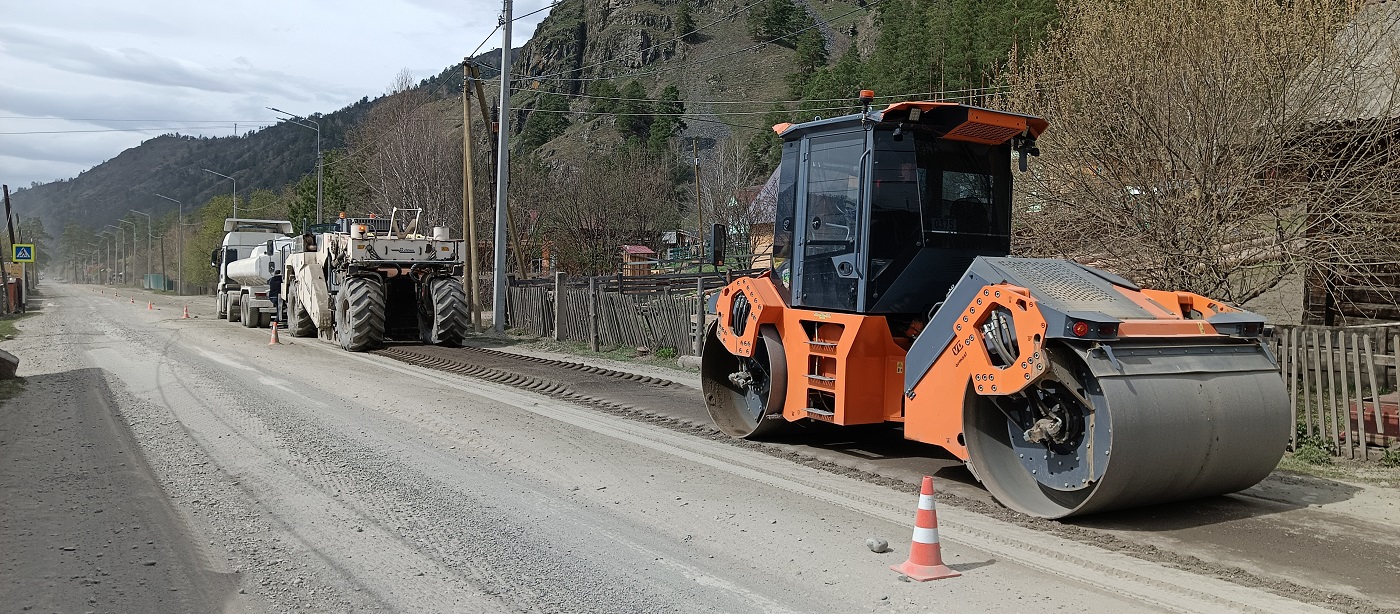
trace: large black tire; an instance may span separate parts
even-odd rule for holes
[[[380,348],[384,343],[386,307],[383,280],[376,276],[348,278],[337,295],[336,306],[336,334],[341,347],[353,353]]]
[[[300,304],[296,294],[296,282],[291,280],[288,284],[287,304],[286,308],[289,318],[288,331],[294,337],[311,337],[316,335],[316,325],[310,313]]]
[[[465,295],[460,280],[448,277],[437,277],[430,280],[426,295],[420,298],[419,317],[420,340],[425,344],[455,347],[461,345],[467,329],[467,312]]]
[[[216,317],[220,319],[225,319],[227,316],[226,309],[227,311],[226,296],[216,295]]]
[[[225,304],[227,321],[236,323],[241,321],[241,301],[238,301],[234,295],[227,295]]]

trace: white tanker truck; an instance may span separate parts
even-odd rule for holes
[[[224,225],[225,235],[221,246],[211,254],[211,265],[219,271],[216,289],[216,313],[231,322],[241,322],[248,327],[267,327],[273,316],[273,306],[268,297],[267,281],[273,271],[281,268],[281,256],[275,254],[274,244],[281,240],[289,252],[294,241],[288,237],[292,231],[292,223],[288,221],[253,219],[227,218]]]

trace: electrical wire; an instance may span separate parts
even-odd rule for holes
[[[502,24],[499,22],[487,36],[483,40],[467,57],[470,58],[475,57],[480,50],[500,29]],[[558,2],[553,2],[544,7],[514,18],[510,21],[513,23],[525,18],[553,8],[557,6]]]

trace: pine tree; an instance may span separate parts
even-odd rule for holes
[[[589,111],[594,114],[615,112],[620,96],[618,89],[609,81],[593,81],[588,86],[587,93],[590,101]]]
[[[522,142],[530,149],[538,148],[564,132],[569,125],[569,121],[567,116],[568,106],[563,97],[550,93],[542,93],[532,112],[528,116],[521,133]]]
[[[694,20],[691,11],[689,0],[681,0],[678,6],[675,24],[675,30],[682,41],[689,43],[697,42],[699,34],[693,31],[696,29]]]
[[[620,93],[621,100],[617,101],[614,112],[618,118],[616,124],[620,133],[626,138],[647,138],[653,120],[651,106],[647,98],[647,91],[638,81],[634,80],[626,85]]]
[[[678,87],[673,84],[663,89],[655,110],[656,115],[649,129],[648,145],[651,149],[659,151],[664,150],[670,138],[688,128],[681,116],[685,110]]]

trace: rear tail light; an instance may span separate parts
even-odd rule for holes
[[[1090,330],[1088,323],[1081,321],[1076,321],[1072,326],[1072,331],[1075,336],[1082,337],[1086,336]]]

